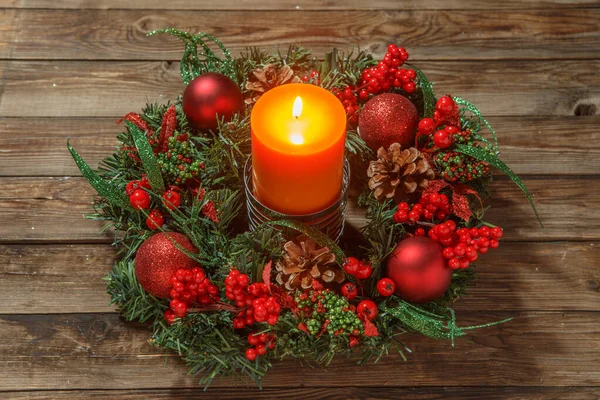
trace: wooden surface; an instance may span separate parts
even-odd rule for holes
[[[0,0],[0,287],[0,398],[22,399],[273,398],[558,399],[599,399],[600,393],[600,3],[596,0],[489,0],[363,1],[175,0],[168,2],[153,0]],[[359,45],[380,55],[389,41],[407,46],[412,60],[432,78],[438,92],[456,94],[477,104],[499,132],[503,159],[523,178],[533,194],[546,228],[538,228],[525,198],[508,179],[499,175],[493,187],[494,200],[488,218],[506,228],[505,244],[480,260],[477,284],[456,307],[462,323],[474,323],[514,316],[512,323],[479,331],[455,345],[407,334],[403,339],[414,352],[406,363],[392,355],[376,365],[360,367],[339,359],[326,371],[289,362],[279,363],[264,381],[265,390],[259,392],[249,382],[230,379],[219,381],[205,394],[176,357],[167,357],[147,343],[149,331],[142,326],[123,322],[108,304],[102,279],[112,264],[111,237],[99,234],[100,224],[85,220],[93,192],[78,172],[64,147],[67,137],[92,165],[114,149],[117,118],[130,111],[136,111],[148,101],[165,101],[176,96],[183,88],[178,73],[181,44],[167,37],[145,38],[146,31],[168,26],[212,32],[236,53],[253,44],[270,49],[296,42],[314,49],[318,57],[329,48]],[[351,213],[350,223],[360,224],[360,214]]]

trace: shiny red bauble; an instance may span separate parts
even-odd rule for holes
[[[385,275],[396,284],[395,294],[406,301],[413,303],[424,303],[435,300],[443,295],[451,284],[452,270],[447,266],[447,262],[442,253],[442,247],[438,242],[426,237],[412,237],[403,240],[398,244],[386,262]]]
[[[377,151],[381,146],[387,150],[392,143],[399,143],[403,149],[415,146],[414,145],[419,118],[417,109],[410,100],[403,96],[393,93],[386,93],[375,96],[367,102],[360,112],[358,124],[360,135],[366,143],[372,150]]]
[[[208,130],[217,128],[217,118],[229,121],[234,115],[242,110],[244,105],[243,95],[238,85],[232,80],[226,76],[218,73],[206,73],[197,77],[190,82],[183,93],[182,106],[190,126],[200,130]]]
[[[200,265],[178,249],[172,240],[188,251],[194,253],[198,251],[186,236],[179,233],[171,232],[162,232],[153,235],[141,244],[137,252],[135,259],[135,272],[137,279],[140,284],[146,291],[155,296],[161,298],[169,298],[170,291],[172,287],[171,279],[175,274],[178,269],[191,269]]]

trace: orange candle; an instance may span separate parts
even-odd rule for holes
[[[274,88],[262,95],[253,108],[251,118],[253,181],[255,195],[261,203],[278,212],[294,215],[310,214],[324,209],[338,201],[341,195],[345,145],[346,115],[342,103],[329,91],[311,84],[288,84]]]

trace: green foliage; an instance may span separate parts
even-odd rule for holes
[[[153,190],[160,193],[164,192],[165,188],[160,166],[159,165],[152,148],[147,139],[145,132],[129,121],[126,121],[127,128],[131,134],[141,160],[149,182]]]
[[[435,110],[436,102],[435,94],[432,85],[426,76],[421,70],[414,66],[411,66],[415,71],[417,75],[419,88],[423,101],[423,118],[432,118]]]

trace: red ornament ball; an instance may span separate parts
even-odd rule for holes
[[[217,129],[217,117],[229,121],[234,115],[242,110],[244,105],[243,95],[238,85],[232,80],[226,76],[218,73],[206,73],[197,77],[190,82],[183,93],[182,106],[190,126],[202,130]]]
[[[414,146],[415,139],[419,118],[417,110],[413,103],[408,99],[401,95],[393,93],[385,93],[374,97],[365,104],[360,113],[358,124],[360,135],[370,148],[376,151],[381,147],[388,148],[391,144],[396,142],[400,144],[403,149]]]
[[[451,282],[452,270],[447,266],[447,262],[442,253],[442,247],[438,242],[426,237],[412,237],[403,240],[398,244],[386,262],[386,276],[396,284],[395,294],[408,302],[417,303],[425,303],[441,297],[447,290]]]
[[[135,272],[137,279],[140,284],[146,291],[155,296],[161,298],[169,298],[170,291],[172,287],[171,279],[175,274],[178,269],[191,269],[200,265],[180,251],[173,243],[171,239],[178,243],[183,248],[190,252],[197,252],[197,250],[186,236],[182,234],[173,232],[162,232],[153,235],[145,241],[138,250],[135,259]]]

